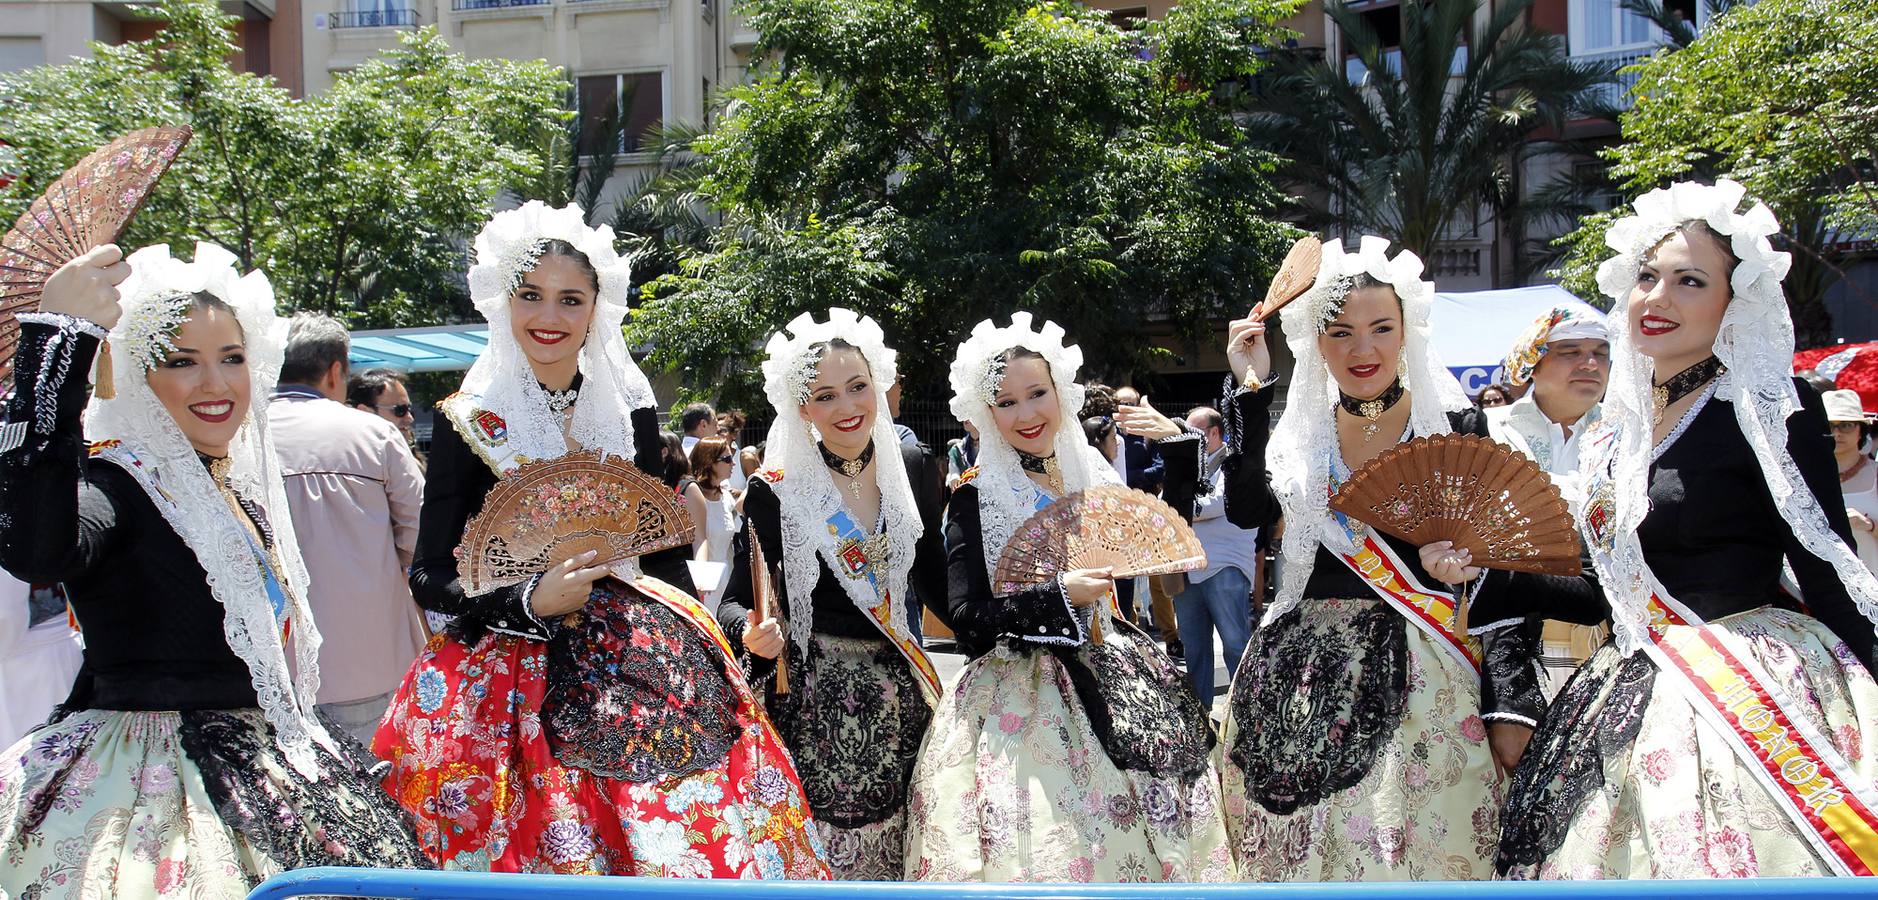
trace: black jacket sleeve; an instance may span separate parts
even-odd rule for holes
[[[656,411],[649,406],[632,410],[630,414],[630,423],[632,427],[635,448],[634,465],[643,472],[655,479],[663,480],[668,473],[664,442]]]
[[[936,456],[924,449],[902,445],[903,460],[906,465],[923,531],[916,545],[914,563],[909,576],[909,588],[922,608],[929,608],[948,628],[952,628],[950,608],[947,599],[947,564],[942,519],[945,505],[943,471]]]
[[[473,597],[467,595],[460,581],[455,551],[469,520],[479,512],[497,477],[441,414],[433,433],[418,533],[409,580],[413,596],[422,608],[462,618],[496,631],[544,641],[549,635],[549,627],[529,609],[527,597],[536,579]]]
[[[1240,388],[1228,394],[1223,404],[1228,421],[1228,440],[1234,451],[1223,464],[1226,516],[1231,523],[1241,528],[1264,529],[1276,524],[1282,515],[1282,508],[1271,486],[1265,458],[1271,429],[1270,408],[1276,389],[1275,384],[1257,390]]]
[[[1188,522],[1192,523],[1199,489],[1199,479],[1204,448],[1204,440],[1200,434],[1183,426],[1180,434],[1154,442],[1156,453],[1162,461],[1161,477],[1162,481],[1161,499],[1170,505]]]
[[[1006,636],[1034,644],[1072,646],[1083,644],[1088,638],[1088,626],[1072,607],[1057,580],[1004,597],[994,597],[986,567],[986,553],[979,516],[976,485],[968,482],[956,489],[948,507],[945,531],[948,596],[952,627],[967,652],[975,657],[989,651],[999,638]]]
[[[746,675],[753,682],[768,676],[775,666],[774,661],[745,653],[742,640],[756,606],[752,568],[751,538],[754,533],[771,574],[771,584],[776,600],[776,615],[786,618],[789,606],[781,576],[781,561],[783,557],[779,499],[767,481],[754,477],[749,481],[744,501],[745,524],[733,538],[733,553],[727,582],[716,611],[717,620],[732,648],[748,658]]]
[[[13,361],[15,389],[6,402],[5,451],[0,453],[0,566],[26,583],[62,582],[86,573],[108,556],[119,537],[117,502],[103,486],[85,477],[86,456],[80,419],[90,396],[86,375],[99,346],[97,326],[68,317],[39,315],[20,323],[19,346]]]
[[[1781,540],[1809,612],[1847,643],[1868,670],[1878,674],[1878,660],[1874,660],[1878,643],[1873,624],[1861,614],[1833,566],[1806,549],[1793,532],[1790,523],[1782,522]],[[1819,395],[1811,387],[1795,379],[1803,407],[1788,419],[1787,449],[1822,510],[1831,529],[1847,546],[1854,546],[1843,494],[1840,488],[1831,432]]]

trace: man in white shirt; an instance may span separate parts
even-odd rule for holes
[[[1173,611],[1178,620],[1189,681],[1204,706],[1211,710],[1215,697],[1212,633],[1219,631],[1229,683],[1243,655],[1251,634],[1250,594],[1257,566],[1257,530],[1238,527],[1225,518],[1223,463],[1232,451],[1225,443],[1224,420],[1218,410],[1199,406],[1188,413],[1186,422],[1203,435],[1204,458],[1192,526],[1206,553],[1207,568],[1187,573],[1185,590],[1172,598]]]
[[[1491,436],[1534,459],[1558,483],[1577,515],[1575,485],[1581,435],[1601,419],[1600,403],[1610,376],[1609,336],[1604,317],[1584,308],[1560,307],[1540,317],[1517,342],[1505,360],[1506,378],[1511,385],[1531,387],[1513,404],[1485,411]],[[1542,635],[1545,691],[1549,700],[1606,635],[1605,626],[1578,626],[1560,622],[1546,622]]]

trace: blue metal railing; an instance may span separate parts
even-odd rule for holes
[[[309,868],[271,878],[249,895],[249,900],[277,900],[313,896],[407,898],[413,900],[591,900],[602,897],[632,897],[636,900],[753,900],[825,900],[838,894],[844,900],[1220,900],[1847,900],[1872,898],[1878,884],[1860,879],[1758,879],[1702,881],[1477,882],[1361,884],[1228,884],[1206,885],[866,883],[768,882],[610,878],[331,868]]]
[[[507,8],[512,7],[525,7],[549,5],[552,0],[453,0],[452,9],[459,11],[464,11]]]

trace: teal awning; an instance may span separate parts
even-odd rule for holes
[[[350,365],[354,371],[382,367],[406,373],[467,370],[488,343],[488,325],[478,324],[358,331],[351,333]]]

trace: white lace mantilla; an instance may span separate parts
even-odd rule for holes
[[[299,549],[268,424],[268,407],[284,355],[287,323],[276,316],[272,286],[258,270],[239,277],[234,256],[218,246],[199,242],[191,264],[172,258],[166,245],[143,248],[128,258],[133,273],[120,288],[125,312],[110,339],[116,399],[93,398],[86,410],[85,427],[89,440],[121,442],[100,455],[130,471],[203,566],[211,593],[224,607],[224,635],[230,649],[247,665],[260,707],[289,762],[307,778],[318,772],[314,745],[334,746],[313,712],[319,685],[318,654],[321,638],[307,601],[308,574]],[[145,380],[156,350],[169,336],[148,333],[147,322],[180,321],[174,310],[186,310],[196,292],[212,293],[233,308],[243,333],[250,376],[251,406],[229,450],[230,486],[267,512],[293,627],[294,661],[290,669],[278,620],[248,534],[184,435]]]
[[[1405,342],[1397,365],[1410,402],[1409,434],[1425,436],[1451,432],[1448,413],[1471,407],[1457,382],[1431,346],[1429,321],[1434,285],[1421,279],[1424,263],[1407,249],[1390,258],[1386,238],[1363,236],[1357,253],[1346,253],[1338,242],[1325,243],[1322,263],[1312,288],[1280,311],[1283,330],[1296,361],[1288,402],[1271,436],[1266,462],[1288,526],[1282,552],[1285,575],[1276,599],[1267,609],[1263,620],[1268,623],[1296,607],[1313,568],[1319,545],[1344,554],[1355,550],[1346,532],[1333,521],[1328,507],[1332,457],[1338,452],[1335,418],[1339,394],[1333,377],[1316,344],[1326,325],[1340,310],[1357,275],[1366,274],[1393,288],[1401,302]]]
[[[1599,266],[1598,285],[1617,305],[1608,322],[1612,332],[1612,377],[1604,404],[1606,425],[1614,430],[1614,444],[1606,454],[1588,454],[1582,461],[1586,483],[1597,477],[1599,462],[1615,459],[1615,474],[1609,477],[1612,548],[1593,557],[1611,608],[1619,649],[1631,654],[1647,640],[1646,615],[1651,580],[1637,531],[1649,510],[1648,479],[1652,458],[1654,364],[1636,346],[1627,306],[1645,256],[1671,233],[1698,221],[1725,238],[1738,262],[1730,278],[1733,293],[1712,348],[1727,370],[1715,385],[1715,396],[1732,404],[1738,426],[1754,452],[1778,510],[1804,548],[1833,566],[1861,614],[1878,623],[1878,581],[1834,531],[1787,450],[1787,419],[1802,407],[1791,377],[1795,335],[1781,285],[1792,263],[1788,253],[1774,250],[1769,238],[1780,230],[1770,207],[1758,202],[1741,214],[1746,189],[1726,178],[1713,185],[1685,182],[1647,193],[1635,202],[1635,214],[1613,224],[1605,241],[1618,255]]]
[[[1059,417],[1054,447],[1066,494],[1105,484],[1123,483],[1108,461],[1085,441],[1077,417],[1085,398],[1085,389],[1075,381],[1084,357],[1078,346],[1064,344],[1064,328],[1048,320],[1034,330],[1029,312],[1013,313],[1010,326],[1000,328],[990,319],[978,323],[956,353],[949,378],[953,393],[949,408],[959,420],[971,422],[978,431],[980,446],[976,484],[987,574],[994,572],[998,556],[1018,526],[1036,512],[1041,490],[1024,472],[1018,453],[997,427],[990,403],[1000,387],[1003,371],[997,357],[1017,347],[1040,353],[1048,363],[1059,401]]]
[[[598,276],[596,307],[580,351],[579,367],[583,380],[568,432],[579,446],[633,459],[635,446],[630,412],[657,405],[650,384],[633,360],[622,334],[631,264],[616,253],[613,231],[607,226],[587,227],[584,212],[576,205],[555,209],[533,200],[519,208],[496,214],[475,239],[476,261],[468,275],[472,301],[489,325],[489,343],[467,374],[460,390],[479,397],[479,407],[499,415],[505,423],[512,452],[527,459],[556,459],[568,451],[560,416],[548,407],[546,394],[513,334],[509,303],[515,279],[539,261],[542,242],[561,239],[585,254]]]
[[[789,620],[790,638],[806,653],[813,626],[812,592],[820,577],[819,555],[853,603],[866,614],[886,602],[880,616],[868,616],[887,629],[889,637],[902,641],[911,637],[903,612],[909,575],[923,526],[889,415],[886,391],[896,381],[896,353],[885,345],[883,331],[873,319],[836,306],[828,310],[828,321],[820,324],[806,312],[769,338],[763,368],[766,396],[777,413],[767,438],[764,480],[778,496],[784,551],[782,565],[787,596],[794,598]],[[839,553],[841,541],[831,530],[828,522],[845,508],[842,496],[818,448],[820,435],[800,411],[826,344],[839,338],[861,351],[872,377],[876,414],[871,433],[875,455],[872,464],[880,496],[881,526],[888,542],[887,571],[875,573],[885,591],[879,592],[865,577],[848,577]],[[855,521],[863,529],[874,523]]]

